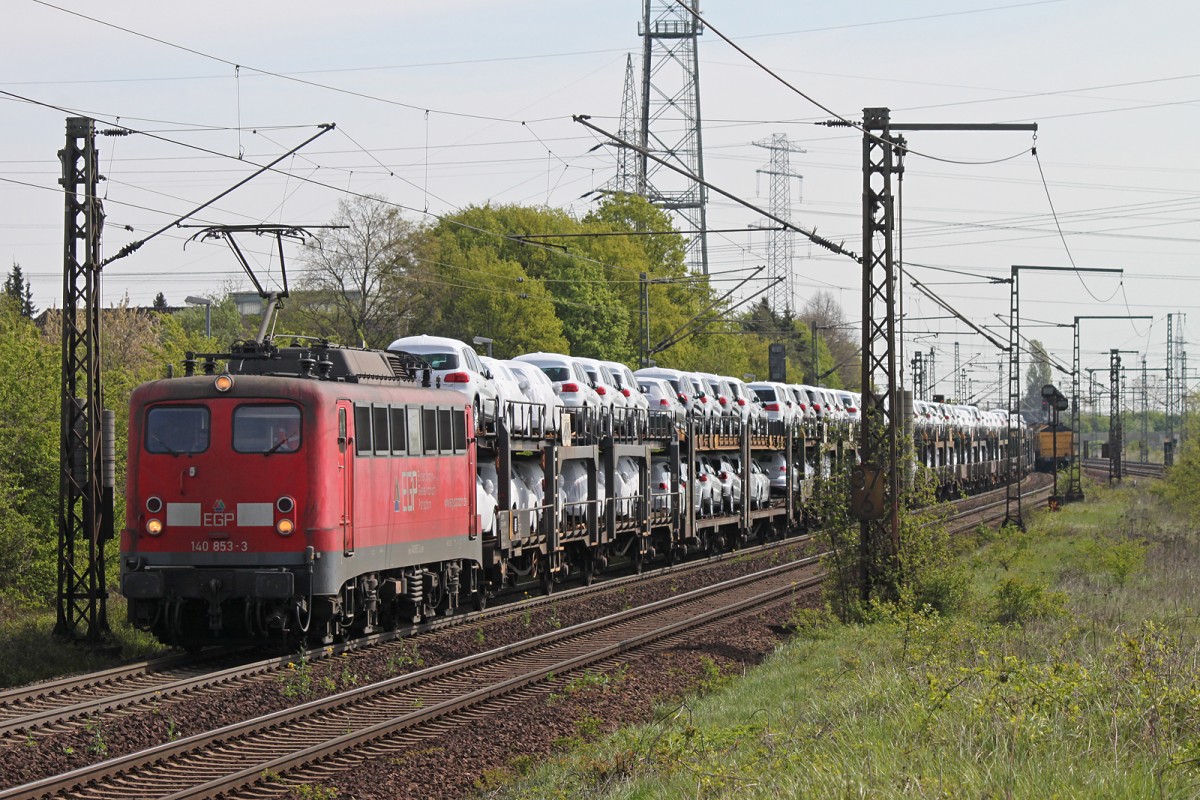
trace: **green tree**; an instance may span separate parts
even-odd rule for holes
[[[231,293],[227,293],[224,297],[214,302],[209,308],[209,319],[212,335],[210,340],[204,340],[205,324],[205,308],[198,306],[191,306],[177,310],[173,316],[186,334],[191,338],[191,346],[180,351],[180,359],[183,352],[190,349],[194,352],[207,352],[215,350],[223,350],[236,341],[250,338],[257,333],[258,324],[255,319],[243,318]],[[302,319],[288,323],[293,327],[303,323]],[[284,321],[288,322],[290,318],[285,312]]]
[[[169,309],[168,301],[165,297],[164,293],[160,291],[157,294],[154,300],[152,308],[156,311],[165,311]]]
[[[26,317],[20,301],[11,296],[0,297],[0,593],[14,599],[44,598],[54,597],[56,563],[60,369],[59,348]]]
[[[811,384],[814,379],[822,385],[837,388],[845,387],[857,389],[861,381],[860,343],[858,333],[846,320],[844,311],[831,291],[819,290],[806,300],[797,317],[805,323],[807,331],[815,331],[819,352],[823,350],[828,357],[828,364],[822,357],[818,363],[818,376],[806,375]],[[819,377],[828,373],[826,377]]]
[[[1030,340],[1030,364],[1026,372],[1026,389],[1021,406],[1022,411],[1028,414],[1034,415],[1036,419],[1044,421],[1043,402],[1041,392],[1044,385],[1051,383],[1052,373],[1049,357],[1042,343],[1038,340]]]
[[[312,334],[330,337],[347,344],[383,347],[403,332],[416,298],[409,275],[418,244],[419,229],[400,215],[398,209],[378,195],[341,201],[332,222],[339,227],[324,231],[311,242],[305,252],[310,275],[301,284],[302,293],[295,293],[288,304],[295,319],[289,318],[289,325],[303,324]]]
[[[6,296],[16,301],[19,313],[26,318],[33,318],[37,312],[32,300],[32,289],[23,276],[22,269],[18,263],[14,261],[12,267],[3,287],[3,291]]]
[[[544,350],[565,352],[567,345],[560,321],[555,314],[553,300],[544,286],[527,275],[521,264],[504,258],[485,242],[468,237],[463,241],[443,222],[428,237],[419,267],[419,289],[423,301],[412,315],[412,332],[446,336],[470,343],[475,335],[494,339],[494,354],[502,359],[526,352]]]

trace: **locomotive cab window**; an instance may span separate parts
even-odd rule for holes
[[[354,410],[355,434],[355,448],[358,455],[370,454],[373,450],[371,430],[372,416],[370,406],[355,405]]]
[[[203,452],[208,449],[210,437],[210,417],[208,408],[196,406],[163,406],[150,409],[147,415],[145,434],[145,447],[148,452],[170,454],[174,456]]]
[[[267,455],[275,453],[290,453],[298,450],[301,443],[300,409],[294,406],[282,405],[243,405],[235,409],[233,416],[233,449],[240,453],[261,453]]]

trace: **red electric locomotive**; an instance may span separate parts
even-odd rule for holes
[[[186,376],[150,382],[133,392],[130,413],[126,525],[121,538],[121,579],[132,622],[167,642],[191,646],[240,640],[325,641],[387,627],[455,608],[466,599],[483,599],[482,553],[477,512],[473,411],[462,394],[422,386],[419,367],[392,353],[331,347],[277,347],[269,343],[248,343],[238,353],[189,359]]]

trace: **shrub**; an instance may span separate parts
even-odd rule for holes
[[[1008,577],[998,585],[993,601],[993,619],[1000,624],[1021,626],[1037,619],[1059,616],[1065,612],[1066,596],[1063,592],[1052,592],[1043,584],[1029,582],[1017,577]]]

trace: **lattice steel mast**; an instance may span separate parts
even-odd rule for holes
[[[767,301],[777,313],[795,309],[796,288],[793,267],[794,242],[792,232],[784,228],[776,227],[771,230],[768,245],[767,279],[774,282]],[[802,180],[802,175],[792,172],[790,168],[790,152],[805,153],[803,149],[788,142],[786,134],[773,134],[769,140],[757,141],[754,145],[771,150],[769,166],[756,172],[770,176],[770,214],[791,222],[791,205],[790,180],[794,178]]]
[[[65,202],[64,237],[64,287],[62,317],[62,363],[60,449],[60,488],[58,508],[59,547],[56,634],[69,637],[81,636],[94,643],[108,630],[105,579],[104,544],[113,534],[113,477],[111,473],[112,432],[105,436],[100,351],[100,245],[104,214],[97,190],[99,176],[94,120],[72,116],[66,120],[66,147],[59,153]]]
[[[688,241],[687,260],[693,271],[709,274],[706,214],[707,190],[704,184],[698,55],[698,37],[704,32],[699,16],[699,0],[690,0],[690,9],[671,0],[643,0],[643,13],[638,32],[643,38],[641,117],[638,142],[642,149],[680,167],[700,181],[690,179],[672,170],[665,170],[644,152],[639,155],[639,174],[644,180],[644,194],[653,205],[677,213],[693,233]]]
[[[612,186],[613,190],[621,193],[645,195],[644,160],[632,149],[617,145],[618,160],[616,173]],[[622,100],[619,133],[621,139],[628,141],[641,141],[638,130],[639,108],[634,65],[632,55],[628,55]]]
[[[1123,427],[1122,414],[1122,371],[1120,351],[1114,348],[1110,353],[1110,418],[1109,443],[1109,482],[1120,481],[1122,476]]]

